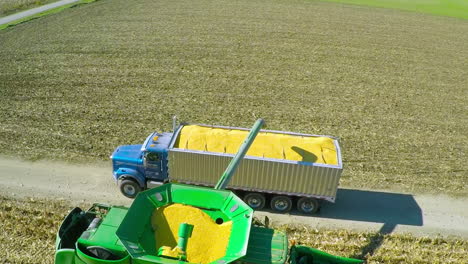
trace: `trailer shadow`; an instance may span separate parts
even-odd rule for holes
[[[382,223],[389,225],[401,225],[422,226],[423,222],[422,211],[413,196],[409,194],[391,193],[385,192],[367,191],[347,189],[338,189],[336,203],[323,203],[321,210],[315,217],[339,219],[346,220]]]
[[[423,219],[422,210],[412,195],[406,194],[383,192],[346,189],[338,189],[336,203],[323,202],[320,212],[314,215],[306,216],[295,210],[289,214],[294,215],[327,219],[332,219],[347,220],[383,224],[379,231],[372,235],[368,243],[361,248],[360,252],[351,257],[363,259],[368,255],[373,255],[378,248],[383,244],[386,234],[391,234],[398,225],[423,226]]]
[[[408,194],[356,190],[348,189],[339,189],[337,195],[337,199],[335,204],[329,203],[323,203],[321,211],[315,217],[378,223],[383,224],[379,231],[372,236],[367,244],[362,247],[360,253],[353,256],[354,258],[363,259],[368,255],[373,255],[378,248],[383,244],[386,234],[391,234],[397,225],[423,226],[423,221],[422,210],[412,195]]]

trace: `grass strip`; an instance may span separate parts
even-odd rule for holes
[[[378,232],[359,232],[347,230],[314,229],[306,226],[299,227],[287,226],[282,229],[285,229],[289,235],[289,238],[299,243],[336,255],[356,258],[361,259],[365,259],[368,264],[386,263],[390,264],[397,263],[411,263],[415,264],[432,263],[466,263],[466,256],[468,252],[468,241],[464,239],[455,237],[445,238],[440,236],[432,237],[423,236],[419,237],[409,234],[382,234]]]
[[[468,253],[468,241],[460,238],[426,237],[416,237],[409,234],[390,234],[384,235],[373,232],[360,232],[345,230],[311,229],[305,226],[290,226],[278,227],[288,233],[290,239],[297,243],[317,248],[336,255],[366,259],[368,264],[387,263],[444,263],[466,263],[466,257]],[[53,263],[54,259],[56,233],[64,217],[75,205],[85,209],[90,208],[90,204],[77,204],[71,205],[69,201],[61,200],[51,200],[27,198],[15,199],[8,197],[0,196],[0,243],[2,247],[0,254],[0,263],[19,264],[27,263],[44,264]]]
[[[45,5],[54,2],[58,1],[56,0],[4,0],[0,2],[0,18],[3,17],[29,9]]]
[[[464,0],[410,0],[406,1],[398,0],[321,0],[328,2],[334,2],[357,5],[362,5],[376,7],[389,8],[431,14],[443,16],[447,16],[465,19],[468,19],[468,1]]]
[[[4,24],[0,25],[0,30],[20,24],[35,19],[48,15],[57,13],[69,8],[75,7],[83,4],[87,4],[98,0],[80,0],[80,1],[68,4],[54,8],[29,16],[20,19]]]

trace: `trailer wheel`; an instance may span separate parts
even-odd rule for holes
[[[135,198],[137,194],[141,191],[141,188],[138,183],[130,179],[125,179],[121,181],[119,185],[120,190],[123,195],[129,198]]]
[[[265,198],[263,194],[257,193],[249,193],[245,195],[243,199],[247,205],[249,205],[252,209],[256,210],[260,210],[264,208],[265,204]]]
[[[307,214],[313,214],[319,211],[319,205],[320,207],[318,200],[317,200],[313,198],[305,197],[303,197],[299,199],[297,203],[297,209],[301,212]]]
[[[271,204],[270,202],[271,208],[273,210],[281,213],[285,213],[290,211],[292,207],[292,199],[286,196],[274,196],[271,200]]]

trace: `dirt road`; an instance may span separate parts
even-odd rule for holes
[[[14,14],[4,17],[0,18],[0,25],[6,24],[12,22],[31,16],[37,14],[65,5],[77,2],[80,0],[62,0],[56,2],[45,5],[35,8],[34,8]]]
[[[307,226],[307,228],[342,228],[360,230],[379,231],[383,233],[400,232],[408,232],[421,236],[456,236],[468,238],[468,198],[454,198],[442,195],[438,196],[405,194],[380,191],[375,191],[340,189],[335,204],[323,204],[321,211],[318,215],[312,217],[296,214],[280,215],[265,211],[255,213],[262,219],[267,215],[271,222],[276,224],[291,223]],[[0,182],[1,194],[12,197],[45,197],[65,200],[77,204],[81,202],[103,202],[122,205],[129,205],[131,201],[120,194],[112,178],[110,163],[98,163],[90,165],[73,165],[55,162],[26,162],[8,158],[0,157]]]

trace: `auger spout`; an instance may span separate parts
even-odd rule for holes
[[[264,119],[258,119],[253,126],[248,135],[240,147],[238,151],[234,157],[231,161],[219,180],[215,186],[215,189],[225,189],[236,170],[241,161],[244,157],[254,140],[264,123]]]

